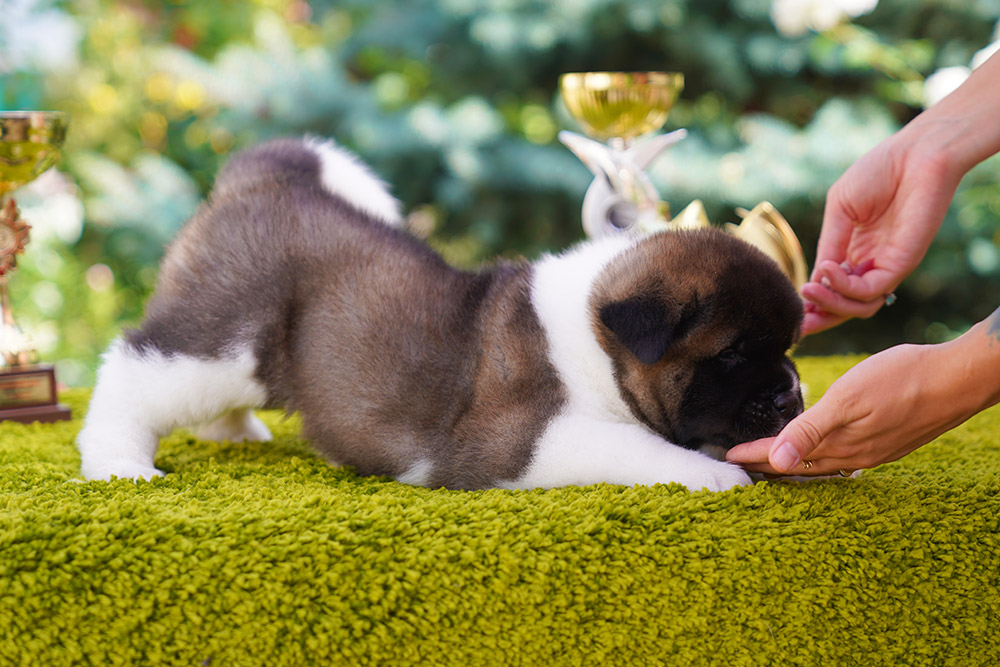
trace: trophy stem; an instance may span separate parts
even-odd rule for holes
[[[619,137],[613,137],[608,140],[608,144],[612,150],[623,153],[633,144],[633,140],[629,138]]]
[[[0,368],[14,368],[33,364],[37,358],[37,353],[31,349],[27,338],[17,325],[13,315],[7,282],[9,274],[16,266],[16,255],[21,252],[27,242],[29,226],[20,219],[16,204],[11,196],[0,196],[0,233],[3,239],[3,246],[0,250]]]
[[[12,327],[16,326],[13,317],[10,305],[7,284],[7,278],[5,274],[0,274],[0,311],[2,311],[2,323],[4,327]]]
[[[0,274],[0,311],[2,311],[2,321],[0,321],[0,368],[15,368],[29,365],[35,362],[38,353],[31,349],[24,334],[15,322],[9,298],[6,274]]]

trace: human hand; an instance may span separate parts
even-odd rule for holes
[[[748,471],[768,474],[827,475],[840,471],[867,468],[899,459],[1000,399],[1000,314],[998,310],[995,332],[988,333],[982,323],[958,340],[939,345],[900,345],[866,359],[839,378],[819,401],[788,424],[779,435],[736,446],[727,453],[727,460],[743,465]]]
[[[953,166],[936,150],[934,138],[944,130],[935,122],[927,122],[907,127],[883,142],[852,165],[829,190],[815,266],[810,281],[801,288],[806,304],[803,334],[820,332],[853,317],[869,318],[882,307],[886,298],[921,261],[941,223],[964,171]]]
[[[974,71],[964,84],[870,151],[847,170],[828,192],[817,256],[811,281],[801,288],[807,305],[803,334],[816,333],[853,317],[871,317],[883,304],[885,299],[920,262],[940,225],[963,175],[979,162],[1000,150],[1000,125],[994,120],[1000,101],[1000,53],[996,53]]]

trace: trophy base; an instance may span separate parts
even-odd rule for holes
[[[0,372],[0,421],[15,421],[25,423],[62,421],[71,419],[71,412],[68,407],[57,402],[55,371],[51,366],[28,366]]]

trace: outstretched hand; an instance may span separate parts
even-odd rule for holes
[[[1000,150],[1000,125],[994,120],[1000,100],[1000,53],[995,54],[974,71],[963,85],[870,151],[847,170],[829,190],[814,270],[802,293],[807,302],[803,334],[817,333],[853,317],[870,317],[884,304],[885,299],[920,262],[942,221],[962,176],[979,162]]]
[[[853,317],[868,318],[881,308],[886,298],[921,261],[942,221],[963,173],[946,162],[940,153],[930,148],[936,143],[922,136],[942,130],[934,122],[908,127],[884,141],[851,166],[829,191],[814,271],[802,290],[807,305],[803,334],[820,332]]]
[[[825,475],[871,467],[899,459],[997,401],[1000,396],[1000,314],[998,310],[993,323],[983,322],[960,338],[940,345],[903,345],[888,349],[861,362],[836,381],[819,401],[788,424],[777,437],[759,440],[734,447],[727,455],[727,460],[743,465],[749,471],[770,474]]]
[[[941,224],[962,176],[976,164],[1000,150],[1000,125],[994,120],[1000,100],[1000,56],[997,52],[978,68],[962,86],[870,151],[847,170],[829,191],[814,271],[802,290],[806,305],[803,334],[817,333],[853,317],[871,317],[922,259]],[[729,451],[727,459],[757,473],[822,475],[868,467],[898,459],[1000,400],[1000,309],[956,340],[940,345],[900,346],[869,357],[838,379],[815,405],[794,419],[775,437],[742,444]]]

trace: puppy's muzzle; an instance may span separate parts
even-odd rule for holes
[[[774,407],[778,415],[787,422],[794,418],[803,411],[804,407],[800,391],[796,389],[793,389],[777,394],[774,399]]]

